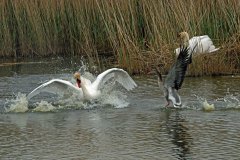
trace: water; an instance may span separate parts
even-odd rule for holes
[[[0,159],[115,159],[215,159],[240,159],[240,122],[240,97],[239,93],[240,87],[240,77],[236,76],[232,77],[220,77],[186,78],[180,92],[183,104],[182,109],[164,108],[166,102],[157,86],[156,77],[152,76],[148,77],[133,77],[139,87],[130,92],[127,92],[119,86],[108,89],[106,95],[100,100],[92,102],[76,102],[72,99],[59,100],[54,96],[47,94],[42,94],[36,97],[31,101],[26,101],[26,94],[42,83],[53,78],[59,78],[71,81],[72,73],[80,68],[79,59],[71,60],[64,60],[60,58],[54,58],[47,60],[39,60],[15,64],[7,64],[2,62],[0,66],[0,146]],[[214,104],[215,110],[210,112],[202,111],[203,103],[205,100],[210,104]]]

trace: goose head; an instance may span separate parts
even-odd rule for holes
[[[188,33],[184,31],[185,32],[180,32],[178,35],[180,43],[180,48],[184,47],[184,48],[189,46],[189,34]]]
[[[76,80],[76,84],[78,88],[81,88],[81,76],[79,72],[76,72],[74,75],[74,79]]]

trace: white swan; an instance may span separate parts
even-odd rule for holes
[[[101,94],[101,89],[105,86],[106,82],[113,78],[114,82],[116,82],[120,83],[123,87],[129,91],[136,87],[137,85],[127,72],[122,69],[115,68],[109,69],[98,75],[96,79],[93,83],[89,80],[83,77],[80,77],[80,73],[76,73],[75,72],[74,77],[76,80],[77,84],[76,86],[71,83],[68,81],[63,80],[59,79],[53,79],[41,85],[28,94],[27,99],[28,97],[28,100],[40,93],[43,92],[53,93],[61,96],[65,94],[77,93],[81,99],[91,100],[92,99],[97,99]]]
[[[189,41],[189,36],[185,34],[188,32],[182,32],[180,33],[179,34],[180,40],[181,42],[184,38],[186,38],[184,39],[188,41],[190,51],[194,52],[192,53],[194,54],[207,53],[211,53],[216,51],[220,49],[218,48],[216,48],[213,44],[212,40],[210,39],[208,35],[198,36],[192,37]],[[178,49],[175,49],[176,56],[178,56],[180,52],[180,48],[176,48]]]

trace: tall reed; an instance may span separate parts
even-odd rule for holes
[[[240,49],[238,41],[234,41],[239,34],[240,28],[240,4],[239,0],[189,0],[180,1],[172,0],[167,1],[163,0],[159,1],[153,0],[68,0],[1,0],[0,5],[0,56],[25,57],[57,55],[72,56],[79,55],[83,55],[95,61],[99,64],[102,56],[107,57],[114,57],[114,63],[118,66],[124,68],[133,73],[145,73],[151,71],[154,65],[161,65],[164,72],[166,72],[174,60],[174,50],[178,45],[176,39],[177,33],[184,30],[189,32],[191,36],[207,34],[211,37],[216,45],[222,47],[222,50],[212,57],[207,56],[196,58],[197,63],[190,68],[189,74],[200,75],[205,74],[226,73],[239,72],[240,66],[239,59],[231,62],[233,52],[239,56]],[[234,43],[234,49],[228,46]],[[210,67],[205,67],[206,63]]]

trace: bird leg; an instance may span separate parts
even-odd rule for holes
[[[167,103],[165,106],[165,107],[169,107],[170,104],[168,100]]]

